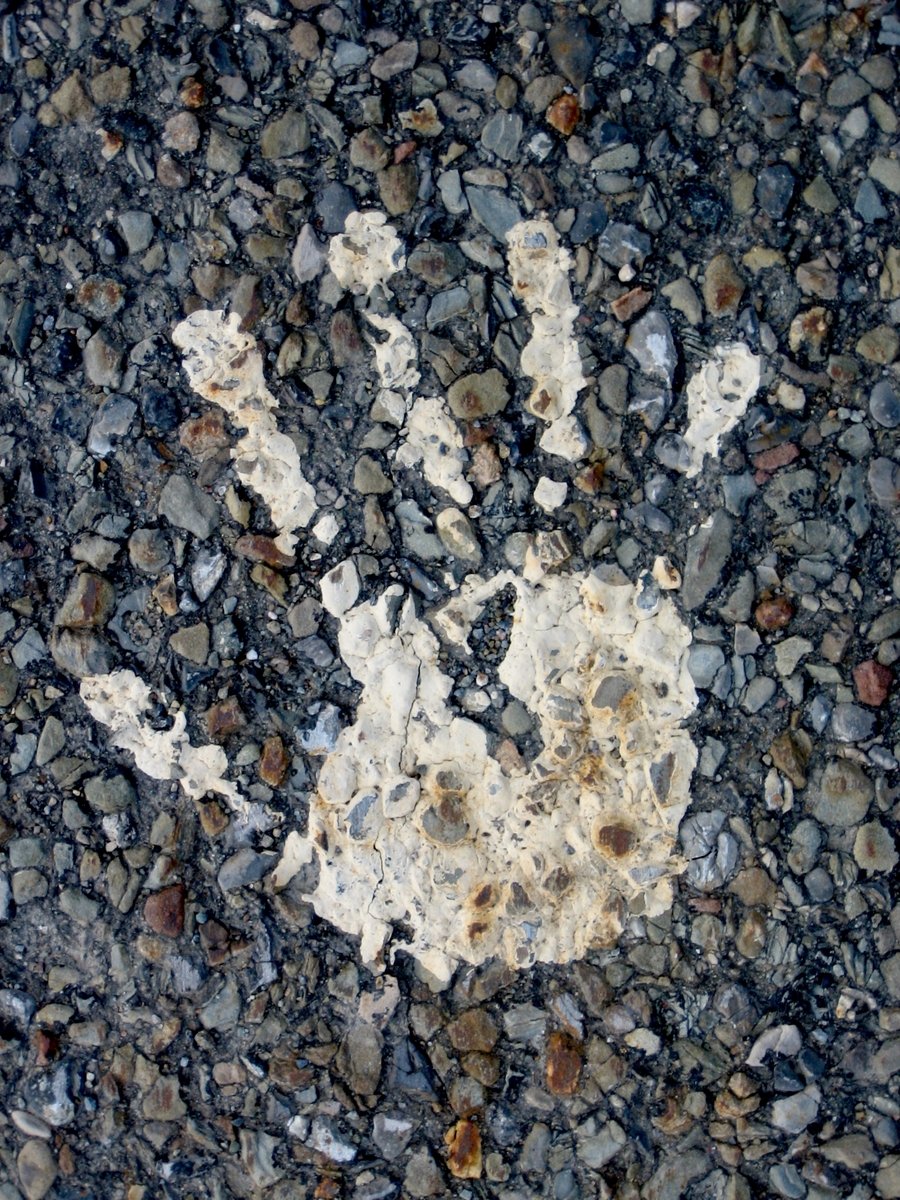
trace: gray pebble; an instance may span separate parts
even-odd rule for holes
[[[218,525],[218,507],[213,499],[202,491],[193,481],[183,475],[174,475],[169,478],[160,495],[158,509],[159,515],[165,517],[170,523],[178,528],[186,530],[201,540],[207,539]]]
[[[669,322],[665,315],[659,310],[650,310],[633,324],[625,344],[628,351],[636,360],[641,370],[652,377],[658,379],[671,386],[678,360],[678,356]]]
[[[877,188],[871,179],[865,178],[859,187],[854,204],[854,211],[865,223],[869,224],[884,220],[888,215],[888,211],[882,201]]]
[[[764,168],[759,174],[756,186],[756,198],[764,212],[773,219],[778,220],[785,216],[792,199],[796,181],[792,170],[785,163]]]
[[[711,810],[694,814],[683,821],[679,834],[684,855],[688,862],[686,875],[693,886],[703,891],[708,891],[720,886],[733,872],[738,862],[738,845],[732,834],[723,828],[727,815],[721,810]]]
[[[869,400],[869,411],[874,420],[880,425],[886,428],[892,429],[900,425],[900,391],[893,379],[886,377],[876,383],[871,392]]]
[[[522,219],[518,205],[503,192],[495,188],[479,187],[468,187],[465,194],[474,217],[482,225],[499,241],[505,244],[506,235],[511,228]]]
[[[832,715],[831,727],[836,740],[843,742],[852,742],[864,740],[873,734],[876,720],[875,714],[854,703],[836,703]]]
[[[260,853],[249,847],[243,847],[226,859],[218,873],[217,880],[222,891],[229,892],[259,880],[273,868],[278,856],[270,852]]]
[[[483,146],[503,160],[511,162],[517,158],[524,127],[522,118],[518,113],[498,112],[487,121],[481,133],[481,141]]]
[[[682,601],[687,611],[692,611],[701,605],[718,584],[723,568],[730,555],[733,523],[724,510],[718,509],[699,528],[689,540],[683,574]]]

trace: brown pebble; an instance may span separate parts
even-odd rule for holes
[[[287,584],[284,578],[276,571],[262,563],[256,563],[250,573],[251,580],[266,590],[272,598],[282,605],[286,603]]]
[[[281,738],[277,735],[272,735],[264,741],[258,767],[260,777],[268,786],[279,787],[283,782],[290,765],[290,759]]]
[[[144,905],[144,919],[153,932],[165,937],[176,938],[182,933],[184,923],[185,890],[183,884],[177,884],[161,890],[149,896]]]
[[[753,456],[753,465],[757,470],[771,472],[794,461],[799,455],[799,449],[792,442],[786,442]]]
[[[186,187],[190,180],[190,172],[188,168],[168,153],[163,153],[158,157],[156,172],[158,182],[163,186],[174,190]]]
[[[812,752],[812,742],[808,734],[801,730],[788,729],[776,736],[769,748],[775,766],[787,776],[795,787],[802,790],[806,785],[806,768]]]
[[[224,416],[220,411],[212,410],[200,416],[183,422],[179,429],[179,442],[196,459],[202,462],[214,455],[217,451],[229,444],[229,438],[226,432]]]
[[[444,1139],[448,1149],[447,1166],[453,1176],[462,1179],[479,1179],[482,1173],[482,1154],[480,1134],[476,1125],[468,1119],[461,1119],[447,1133]]]
[[[651,292],[641,287],[635,287],[612,301],[610,307],[616,319],[623,323],[628,321],[649,304],[652,298]]]
[[[470,1009],[459,1016],[447,1026],[447,1033],[455,1050],[465,1053],[475,1051],[486,1053],[490,1052],[496,1044],[499,1034],[496,1024],[487,1013],[479,1009]]]
[[[277,545],[274,539],[261,534],[245,534],[238,538],[234,547],[235,553],[242,557],[255,562],[263,563],[271,567],[286,567],[293,566],[296,561],[295,556],[283,552]]]
[[[244,715],[235,697],[230,697],[215,703],[206,710],[205,718],[209,735],[217,740],[221,740],[241,730],[246,724]]]
[[[893,677],[890,668],[871,659],[858,664],[853,670],[853,675],[857,696],[861,703],[874,707],[880,707],[889,695]]]
[[[564,136],[568,137],[575,129],[580,119],[581,113],[577,98],[573,94],[565,93],[551,103],[546,111],[546,119],[550,125]]]
[[[549,1036],[547,1045],[546,1078],[548,1089],[552,1094],[560,1096],[569,1096],[574,1094],[578,1087],[582,1066],[582,1053],[579,1045],[567,1032],[555,1031]]]
[[[229,817],[223,808],[215,801],[205,803],[197,801],[197,810],[203,832],[210,837],[216,837],[226,830],[229,824]]]
[[[205,102],[205,91],[203,83],[195,77],[189,77],[183,81],[179,94],[179,98],[184,107],[195,109],[203,106]]]
[[[794,614],[794,606],[786,596],[775,596],[764,600],[759,603],[755,611],[755,619],[758,626],[765,631],[775,631],[785,628],[790,622]]]

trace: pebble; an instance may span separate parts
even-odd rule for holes
[[[756,187],[756,198],[763,211],[774,220],[780,220],[786,215],[793,196],[796,182],[793,172],[785,163],[764,168],[758,175]]]
[[[893,429],[900,425],[900,390],[892,379],[885,377],[875,384],[869,396],[869,411],[873,419],[884,428]]]
[[[640,369],[650,376],[671,385],[678,361],[678,356],[669,322],[662,312],[654,309],[649,311],[631,326],[625,345],[627,350],[635,359]]]
[[[840,828],[846,828],[855,825],[865,817],[874,796],[874,787],[862,768],[847,759],[837,758],[828,762],[818,779],[813,782],[806,800],[814,817],[824,825]]]
[[[745,288],[744,282],[730,256],[726,254],[718,254],[711,259],[706,269],[703,285],[703,298],[707,310],[712,317],[736,316]],[[692,307],[690,297],[687,301],[688,310]],[[690,284],[685,281],[690,292],[694,292]],[[670,301],[675,307],[675,302],[670,295]]]
[[[218,525],[218,509],[214,500],[199,489],[193,481],[185,476],[174,474],[167,481],[160,494],[158,508],[159,515],[166,518],[175,527],[186,530],[202,541],[209,538]]]
[[[515,161],[524,129],[522,117],[517,113],[498,112],[485,123],[481,135],[481,141],[485,149],[505,161]]]
[[[16,1161],[18,1179],[26,1200],[43,1200],[52,1187],[58,1175],[57,1162],[50,1147],[45,1140],[27,1140],[19,1151]]]
[[[505,245],[506,235],[512,227],[522,219],[519,207],[508,195],[494,188],[468,186],[465,190],[465,196],[474,218],[498,241]]]
[[[691,611],[701,606],[718,584],[721,574],[730,555],[733,526],[731,518],[721,509],[717,509],[698,529],[688,541],[683,573],[681,596],[685,609]]]
[[[546,35],[547,47],[554,64],[561,73],[576,88],[580,88],[586,83],[599,49],[599,44],[590,31],[587,20],[577,17],[565,17],[554,21]]]

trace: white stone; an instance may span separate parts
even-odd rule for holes
[[[565,501],[568,487],[567,482],[554,480],[546,476],[541,476],[534,490],[533,496],[536,504],[546,512],[556,511]]]
[[[325,545],[330,545],[340,532],[341,524],[334,513],[326,513],[312,528],[312,533],[319,541]]]
[[[671,878],[684,866],[675,851],[675,836],[687,803],[696,750],[683,724],[697,702],[687,665],[688,631],[666,597],[650,612],[637,605],[638,590],[614,567],[599,573],[547,576],[534,586],[509,570],[489,580],[470,575],[454,598],[429,618],[440,634],[468,654],[467,634],[492,596],[507,586],[515,590],[511,642],[498,673],[502,684],[533,713],[545,749],[531,765],[504,768],[490,755],[486,729],[448,704],[454,681],[440,667],[440,643],[398,584],[390,587],[376,600],[355,605],[340,616],[339,652],[362,691],[354,723],[341,731],[321,770],[305,833],[292,835],[274,879],[282,887],[310,857],[318,861],[318,882],[308,896],[319,915],[362,939],[361,959],[378,970],[394,925],[403,924],[409,937],[391,948],[413,954],[427,971],[444,982],[459,961],[478,963],[497,955],[517,969],[538,961],[565,962],[616,940],[627,914],[660,915],[672,902]]]
[[[199,310],[175,326],[172,342],[184,353],[183,364],[193,391],[223,409],[235,423],[247,430],[231,451],[236,472],[244,484],[258,494],[268,508],[273,523],[279,530],[275,543],[285,554],[292,554],[297,542],[297,531],[307,526],[316,510],[315,492],[302,473],[297,447],[291,438],[278,430],[273,412],[279,405],[264,381],[262,357],[252,336],[240,329],[240,316],[215,310]]]
[[[347,559],[330,570],[321,580],[322,605],[333,616],[339,617],[355,604],[359,594],[360,586],[359,577],[355,566],[351,560]]]

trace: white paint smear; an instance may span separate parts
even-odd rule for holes
[[[387,295],[391,295],[386,283],[390,277],[405,267],[403,247],[394,227],[387,223],[386,213],[371,210],[364,212],[353,212],[348,215],[343,232],[332,237],[329,245],[328,265],[342,287],[357,294],[369,295],[379,284],[383,287]]]
[[[274,879],[284,887],[304,863],[317,859],[318,881],[307,895],[320,916],[362,939],[362,960],[377,967],[395,926],[402,923],[410,938],[391,947],[414,954],[438,979],[447,980],[457,962],[480,963],[496,954],[517,969],[537,961],[566,962],[616,940],[628,912],[657,915],[672,904],[671,877],[683,867],[674,850],[678,825],[687,806],[696,750],[682,723],[697,702],[685,659],[690,636],[671,602],[651,586],[635,588],[616,569],[590,574],[549,576],[533,586],[509,570],[487,581],[473,575],[433,619],[445,638],[467,651],[467,634],[488,600],[506,586],[514,590],[511,640],[498,677],[531,713],[545,748],[529,767],[514,757],[501,768],[482,725],[459,714],[450,697],[454,682],[439,667],[439,641],[399,586],[389,587],[376,601],[357,604],[340,615],[340,654],[363,689],[354,724],[343,730],[322,767],[310,808],[308,834],[291,833]]]
[[[514,295],[522,300],[532,319],[532,337],[521,353],[521,368],[535,383],[526,406],[531,413],[550,424],[539,443],[545,451],[573,461],[587,453],[590,444],[572,415],[578,394],[586,386],[578,344],[574,336],[574,325],[579,310],[572,297],[569,275],[572,265],[572,256],[560,243],[556,230],[548,220],[529,220],[516,223],[507,234],[508,260]]]
[[[234,422],[247,430],[231,451],[237,475],[247,487],[256,492],[267,506],[278,533],[274,542],[286,554],[293,554],[298,530],[306,527],[316,511],[315,492],[302,473],[297,447],[291,438],[278,430],[273,411],[279,406],[264,380],[262,358],[253,337],[240,329],[240,316],[213,310],[199,310],[180,322],[173,331],[173,343],[184,353],[183,364],[193,390],[203,398],[220,406]]]
[[[211,792],[224,796],[236,810],[243,811],[245,803],[237,786],[225,777],[228,761],[224,749],[212,744],[193,747],[186,732],[186,717],[183,711],[171,713],[172,725],[168,730],[157,730],[150,725],[149,718],[155,707],[150,685],[130,670],[119,670],[112,673],[86,677],[80,683],[80,695],[92,717],[107,728],[113,745],[132,754],[137,768],[152,778],[160,780],[177,780],[188,797],[199,800]]]
[[[721,439],[736,426],[745,413],[749,402],[759,389],[761,377],[761,358],[752,353],[746,344],[739,342],[716,346],[711,357],[692,375],[687,385],[687,403],[688,423],[684,436],[692,459],[686,473],[687,477],[693,477],[700,473],[706,455],[717,457]]]
[[[472,500],[473,490],[463,475],[467,458],[459,428],[440,398],[425,397],[417,400],[411,410],[404,433],[404,442],[396,453],[395,461],[401,467],[413,467],[421,462],[424,476],[429,483],[446,491],[456,503],[464,505]]]

